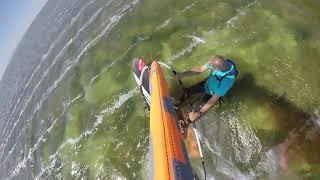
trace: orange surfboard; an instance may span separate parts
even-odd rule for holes
[[[191,124],[185,131],[183,135],[184,139],[184,142],[186,146],[188,154],[191,159],[193,159],[197,160],[201,158],[201,155],[200,155],[198,143],[196,139],[195,130],[192,126]],[[186,120],[188,117],[186,113],[184,113],[182,112],[186,112],[181,106],[178,110],[177,108],[177,113],[179,120]]]
[[[179,179],[190,180],[194,179],[186,147],[184,142],[184,138],[180,131],[178,123],[178,117],[171,99],[163,73],[159,64],[155,61],[151,64],[150,75],[151,100],[150,113],[150,179],[161,180],[170,180]]]

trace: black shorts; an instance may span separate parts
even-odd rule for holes
[[[208,94],[205,92],[205,85],[206,81],[201,81],[201,82],[194,85],[186,89],[189,96],[191,96],[197,94],[201,94],[203,96],[201,100],[202,103],[205,103],[213,96]]]

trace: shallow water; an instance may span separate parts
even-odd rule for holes
[[[156,59],[167,63],[179,71],[187,70],[194,66],[203,65],[215,53],[234,59],[240,73],[234,86],[224,99],[222,106],[218,105],[208,112],[197,124],[201,133],[201,140],[204,150],[208,176],[212,179],[316,179],[320,177],[320,154],[316,145],[320,142],[319,133],[320,84],[317,76],[320,74],[320,64],[317,58],[320,54],[320,2],[309,0],[256,1],[242,0],[214,1],[210,0],[194,1],[152,1],[112,1],[92,0],[94,1],[75,2],[65,6],[63,1],[49,3],[40,15],[46,16],[48,9],[55,9],[47,20],[56,30],[46,45],[43,41],[43,51],[33,56],[37,61],[24,76],[17,76],[15,82],[21,82],[16,90],[12,91],[1,113],[2,121],[0,157],[1,161],[0,177],[18,179],[73,179],[147,179],[148,169],[148,116],[144,111],[144,105],[134,81],[131,70],[131,59],[142,56],[149,61]],[[181,88],[165,69],[172,96],[181,96]],[[189,86],[205,78],[207,74],[201,76],[182,80],[185,85]],[[199,175],[202,173],[200,162],[194,160],[193,164]],[[30,43],[31,39],[25,39],[24,44]],[[15,71],[16,66],[12,65],[8,67]],[[41,27],[41,23],[32,25]]]

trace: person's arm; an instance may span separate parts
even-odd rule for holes
[[[195,67],[188,71],[180,72],[182,73],[177,73],[177,77],[180,79],[185,78],[183,77],[188,77],[201,74],[203,72],[208,69],[207,68],[205,65],[200,67]]]
[[[218,94],[213,94],[213,96],[201,107],[199,111],[200,113],[204,113],[208,111],[220,97],[221,96],[216,95]]]
[[[236,79],[225,77],[221,82],[221,84],[219,88],[215,89],[215,93],[201,108],[199,112],[193,112],[189,113],[189,118],[192,122],[193,121],[200,117],[202,112],[203,113],[204,113],[209,110],[218,99],[226,94],[230,89],[232,87],[235,80]]]
[[[216,95],[218,94],[213,94],[213,96],[203,105],[199,111],[200,112],[190,112],[189,114],[189,118],[191,121],[195,121],[197,119],[201,116],[201,113],[204,113],[208,111],[220,97],[221,96]]]

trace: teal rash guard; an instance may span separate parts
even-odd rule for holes
[[[217,69],[212,68],[210,64],[208,63],[207,62],[204,66],[206,70],[210,70],[212,71],[210,76],[206,82],[205,85],[205,92],[210,95],[216,94],[221,97],[225,96],[225,95],[230,89],[233,85],[237,76],[232,73],[235,69],[235,67],[232,63],[228,62],[230,66],[230,68],[229,70],[224,72]]]

